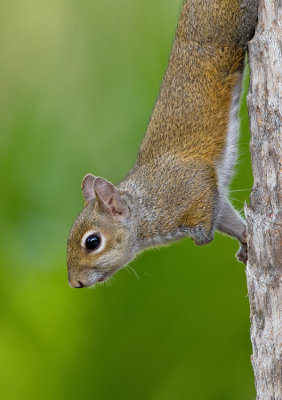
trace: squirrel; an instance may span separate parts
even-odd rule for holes
[[[76,219],[69,234],[67,254],[68,276],[70,286],[76,288],[87,287],[106,280],[122,267],[129,263],[139,252],[148,247],[164,244],[186,237],[191,237],[197,245],[204,245],[212,241],[215,230],[231,236],[241,243],[236,257],[243,263],[247,263],[247,240],[245,223],[228,200],[228,188],[236,158],[238,133],[239,129],[238,114],[245,54],[248,42],[253,36],[257,19],[257,0],[186,0],[183,5],[168,65],[147,131],[140,148],[136,162],[126,177],[117,186],[105,179],[88,174],[81,180],[85,207]]]

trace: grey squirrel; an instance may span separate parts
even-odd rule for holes
[[[168,66],[152,116],[135,164],[126,177],[117,186],[104,179],[87,173],[82,182],[82,190],[84,198],[84,208],[75,220],[68,238],[67,260],[69,283],[74,288],[86,287],[105,280],[133,259],[137,253],[148,247],[164,244],[188,236],[198,245],[204,245],[212,241],[215,229],[239,240],[240,248],[236,257],[245,264],[247,260],[246,228],[244,222],[227,199],[228,188],[236,158],[238,130],[238,112],[245,53],[248,42],[254,33],[257,17],[257,0],[186,0],[183,5]]]

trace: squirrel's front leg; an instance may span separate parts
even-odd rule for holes
[[[226,198],[221,205],[220,210],[216,223],[216,229],[233,237],[237,239],[240,243],[240,247],[236,255],[237,259],[242,263],[246,264],[248,259],[247,244],[246,226],[243,220],[237,212],[232,206]]]
[[[190,205],[185,214],[183,220],[183,224],[186,228],[188,236],[199,246],[207,244],[213,240],[215,225],[216,218],[219,211],[219,202],[218,195],[217,191],[214,191],[214,187],[208,185],[206,181],[202,186],[202,192],[195,197],[195,201]]]
[[[213,230],[208,230],[205,228],[205,224],[200,224],[196,226],[191,228],[191,227],[186,228],[187,230],[188,236],[192,238],[196,245],[200,246],[205,245],[209,243],[213,240]]]

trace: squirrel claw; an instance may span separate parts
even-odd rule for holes
[[[248,254],[247,243],[241,243],[240,247],[237,253],[236,252],[236,257],[238,261],[243,263],[246,264],[248,259]]]

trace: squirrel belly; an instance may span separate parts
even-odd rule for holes
[[[152,116],[135,164],[125,179],[116,186],[104,179],[87,173],[82,182],[84,208],[74,223],[69,236],[67,261],[70,285],[74,287],[90,286],[106,279],[134,258],[136,254],[145,248],[174,241],[186,236],[191,237],[198,246],[211,242],[215,229],[238,240],[241,246],[237,254],[238,261],[247,262],[246,228],[243,220],[227,199],[228,188],[236,158],[239,126],[238,113],[245,54],[248,42],[253,36],[257,18],[257,0],[186,0],[182,9],[168,66]]]

